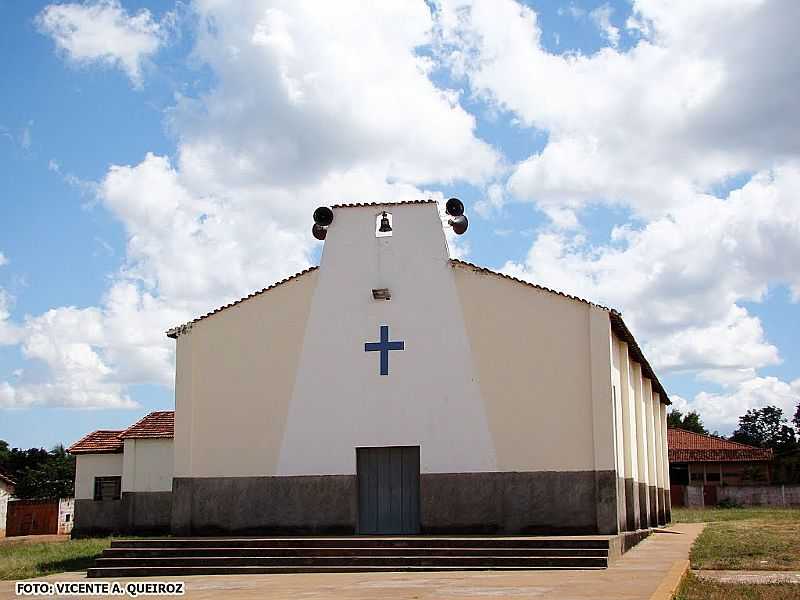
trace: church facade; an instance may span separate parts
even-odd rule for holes
[[[229,533],[300,534],[615,533],[654,526],[669,521],[669,476],[666,439],[666,394],[618,312],[451,258],[435,201],[335,206],[319,265],[168,332],[178,345],[170,492],[131,489],[128,504],[147,503],[146,494],[159,493],[161,527],[179,535]],[[86,500],[85,519],[76,504],[76,528],[86,531],[105,528],[96,500]],[[140,529],[120,510],[115,529]],[[391,216],[391,232],[379,232],[378,223]]]

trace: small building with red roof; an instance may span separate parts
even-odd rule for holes
[[[76,456],[74,535],[136,531],[164,531],[169,529],[173,467],[174,411],[156,411],[148,414],[125,430],[99,430],[89,433],[69,447],[67,451]]]
[[[715,505],[717,497],[717,487],[724,485],[734,485],[769,484],[771,475],[770,466],[773,456],[772,450],[731,441],[718,436],[701,434],[677,428],[668,428],[667,433],[672,505],[681,506],[686,504],[687,486],[702,487],[705,505]]]

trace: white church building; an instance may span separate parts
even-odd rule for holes
[[[666,424],[667,396],[619,312],[451,258],[435,201],[415,201],[390,204],[348,204],[333,207],[318,265],[167,332],[177,343],[175,411],[150,414],[127,431],[93,432],[69,449],[77,455],[75,535],[98,532],[170,531],[178,535],[249,534],[611,534],[656,526],[670,520]]]

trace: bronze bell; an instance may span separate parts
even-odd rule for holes
[[[393,231],[391,226],[386,212],[384,211],[382,214],[381,223],[379,228],[379,232],[384,233]]]

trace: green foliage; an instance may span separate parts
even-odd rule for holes
[[[764,448],[771,448],[777,453],[792,451],[798,446],[794,429],[788,425],[781,409],[774,406],[767,406],[760,409],[752,409],[739,418],[739,425],[730,440]]]
[[[667,421],[668,426],[686,430],[701,434],[709,434],[708,430],[703,425],[699,415],[696,411],[692,411],[685,415],[680,411],[676,409],[672,409],[668,414]]]
[[[16,480],[15,497],[22,499],[54,499],[74,496],[75,458],[67,453],[63,446],[56,446],[50,451],[40,448],[33,448],[25,450],[16,448],[10,449],[5,441],[0,440],[0,469]]]

